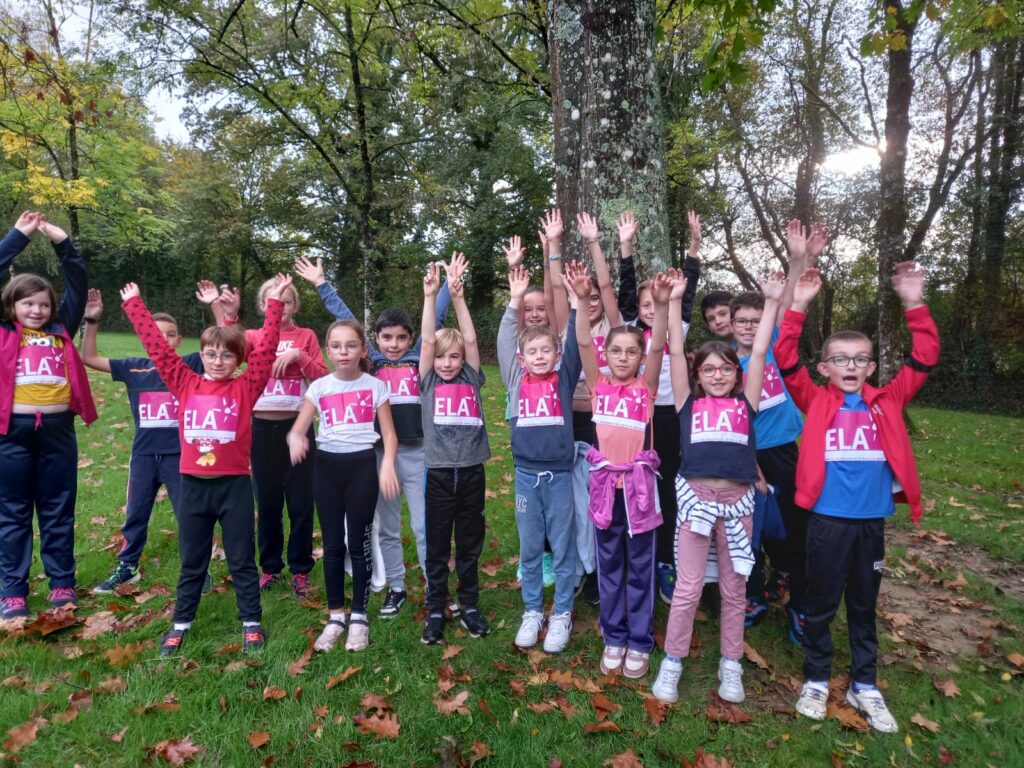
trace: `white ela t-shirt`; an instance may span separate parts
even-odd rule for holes
[[[375,429],[375,416],[378,406],[390,400],[387,385],[378,379],[365,373],[355,380],[348,381],[342,380],[332,373],[311,383],[304,396],[318,408],[319,424],[316,440],[320,450],[332,453],[350,453],[372,448],[381,436]]]

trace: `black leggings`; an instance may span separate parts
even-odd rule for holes
[[[372,526],[379,488],[375,450],[369,449],[352,453],[331,453],[320,450],[316,453],[313,491],[322,534],[324,552],[323,561],[325,583],[329,610],[338,611],[345,607],[344,589],[345,583],[344,563],[346,550],[351,554],[353,589],[351,608],[353,613],[365,613],[372,569],[371,542]],[[346,547],[346,527],[349,533]]]

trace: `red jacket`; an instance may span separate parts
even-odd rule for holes
[[[924,384],[931,369],[938,361],[940,345],[937,328],[926,305],[904,312],[912,338],[912,352],[892,380],[879,389],[865,382],[861,393],[876,423],[886,460],[903,490],[895,494],[895,501],[909,504],[912,521],[916,524],[922,515],[921,492],[917,468],[903,416],[903,409]],[[806,313],[787,310],[773,351],[788,390],[794,401],[806,416],[797,467],[795,502],[805,509],[813,509],[825,483],[825,436],[844,400],[843,393],[830,383],[826,386],[815,385],[805,367],[800,362],[797,347]]]

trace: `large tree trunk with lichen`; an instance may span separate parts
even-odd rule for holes
[[[663,117],[653,52],[654,0],[551,0],[549,7],[549,46],[553,101],[556,198],[568,225],[579,210],[593,213],[601,224],[603,249],[610,257],[617,249],[614,222],[624,210],[634,211],[640,228],[633,250],[646,271],[664,269],[671,261],[668,230]],[[584,259],[586,249],[573,226],[568,226],[564,247],[566,257]]]

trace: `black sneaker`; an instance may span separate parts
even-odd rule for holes
[[[243,652],[256,652],[262,650],[267,640],[267,633],[260,624],[253,626],[243,626]]]
[[[92,594],[109,594],[114,592],[119,585],[126,584],[131,584],[139,582],[141,577],[137,567],[133,567],[125,563],[119,563],[117,567],[111,575],[105,580],[92,589]]]
[[[177,654],[184,642],[189,630],[185,629],[180,630],[176,629],[172,629],[163,635],[159,649],[159,656],[164,657]]]
[[[582,592],[584,601],[591,606],[598,606],[600,603],[600,597],[598,585],[598,580],[596,572],[586,574]]]
[[[425,623],[421,641],[425,644],[433,645],[443,641],[444,637],[445,618],[443,613],[430,613]]]
[[[380,619],[390,619],[396,617],[405,603],[407,598],[407,593],[403,589],[402,591],[390,589],[387,594],[384,602],[379,612]]]
[[[767,602],[780,605],[784,605],[788,602],[789,596],[789,574],[781,571],[775,571],[766,586],[765,595]]]
[[[489,634],[491,630],[488,624],[478,609],[464,607],[461,612],[460,619],[462,626],[466,629],[470,636],[476,638],[485,636]]]

